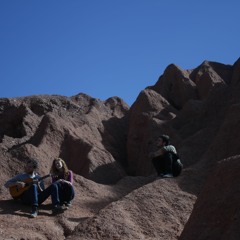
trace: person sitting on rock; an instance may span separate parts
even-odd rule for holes
[[[9,189],[10,193],[15,200],[20,200],[24,204],[31,205],[32,208],[30,217],[35,218],[38,214],[38,206],[41,204],[51,195],[52,201],[53,207],[54,205],[53,211],[56,213],[61,212],[61,208],[60,203],[58,192],[58,185],[51,185],[45,189],[44,183],[41,180],[51,175],[47,175],[41,178],[36,171],[38,167],[38,161],[34,159],[29,159],[26,163],[25,168],[25,172],[17,174],[16,176],[8,180],[4,185],[5,187]]]
[[[169,178],[173,177],[172,162],[173,164],[173,157],[174,153],[176,155],[177,153],[176,148],[172,145],[169,144],[170,140],[169,136],[167,135],[162,135],[158,138],[157,143],[157,147],[159,147],[159,150],[150,153],[148,157],[152,158],[152,163],[157,172],[158,176],[158,177]]]
[[[52,179],[52,183],[58,185],[59,191],[60,204],[63,206],[64,204],[66,208],[67,208],[71,206],[71,202],[73,199],[75,195],[75,192],[73,186],[73,172],[70,170],[68,168],[64,160],[60,158],[57,158],[53,161],[52,166],[50,171],[53,176]]]

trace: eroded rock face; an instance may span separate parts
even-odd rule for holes
[[[128,106],[120,99],[115,97],[107,100],[104,102],[90,97],[84,94],[80,94],[71,98],[60,96],[35,96],[23,98],[9,99],[2,99],[1,114],[1,124],[0,129],[2,146],[4,146],[11,157],[15,158],[21,162],[27,157],[36,157],[40,162],[42,172],[46,173],[53,159],[59,156],[66,160],[70,168],[74,169],[77,174],[94,180],[99,182],[110,183],[115,182],[125,174],[118,163],[124,162],[126,158],[126,140],[127,126],[126,115],[128,111]],[[100,167],[103,167],[110,174],[104,174]]]
[[[151,163],[147,156],[150,150],[154,148],[154,142],[157,137],[162,134],[167,134],[172,137],[172,142],[177,148],[182,156],[187,167],[209,157],[207,153],[210,145],[214,143],[216,135],[221,127],[225,117],[232,107],[233,102],[238,101],[236,91],[236,84],[231,79],[232,75],[237,80],[236,62],[235,67],[212,62],[205,61],[198,68],[191,70],[182,70],[175,65],[170,65],[155,85],[147,88],[141,92],[130,110],[129,117],[128,148],[128,157],[130,172],[136,175],[147,175],[152,172]],[[221,157],[226,157],[230,155],[221,155]],[[227,117],[226,121],[229,121]]]
[[[205,184],[203,189],[200,194],[194,208],[194,210],[180,238],[181,240],[190,239],[194,239],[198,240],[203,239],[238,239],[240,235],[239,222],[240,216],[239,209],[240,205],[239,200],[239,194],[240,184],[238,180],[240,168],[240,156],[238,155],[224,160],[219,163],[216,170],[211,174]]]
[[[0,99],[0,170],[0,236],[4,239],[146,239],[152,240],[167,239],[192,239],[219,239],[221,233],[227,239],[235,239],[239,234],[237,227],[238,217],[234,212],[238,207],[237,196],[232,196],[239,186],[236,180],[238,171],[240,134],[239,127],[240,83],[239,59],[233,66],[206,61],[193,70],[184,70],[173,64],[169,65],[154,86],[148,87],[142,91],[130,109],[119,97],[108,98],[105,102],[82,93],[72,97],[42,95],[9,99]],[[2,186],[6,180],[22,170],[25,159],[32,157],[39,159],[39,172],[43,175],[48,174],[53,158],[61,156],[73,171],[76,194],[72,207],[59,216],[51,216],[50,198],[43,204],[36,219],[30,221],[28,217],[29,208],[11,200],[7,189]],[[180,177],[172,179],[155,179],[155,171],[148,156],[149,152],[156,149],[155,142],[156,138],[163,133],[170,136],[180,155],[184,164],[184,171]],[[204,234],[204,222],[208,224],[208,234]],[[224,214],[224,219],[219,217],[219,213]],[[199,197],[194,207],[195,200]],[[47,179],[46,184],[50,183]]]
[[[133,105],[130,110],[128,138],[127,144],[128,160],[128,173],[132,175],[150,175],[153,171],[150,159],[148,157],[149,152],[153,150],[151,145],[154,145],[154,138],[159,134],[156,130],[160,124],[163,128],[165,132],[167,132],[168,126],[163,123],[168,122],[176,116],[177,110],[172,107],[167,100],[162,97],[161,95],[150,89],[145,89],[147,90],[142,91]]]
[[[175,179],[167,180],[161,179],[154,181],[150,178],[147,179],[151,182],[149,184],[146,177],[144,182],[142,182],[143,186],[125,196],[119,201],[113,202],[99,212],[96,216],[85,221],[77,226],[74,234],[69,237],[69,239],[121,239],[125,240],[130,239],[177,239],[181,233],[182,229],[186,222],[191,211],[193,203],[196,200],[194,196],[185,192],[181,191]],[[145,179],[138,177],[136,181],[139,183]],[[124,183],[131,183],[131,177]]]

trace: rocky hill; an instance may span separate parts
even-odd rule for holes
[[[203,239],[238,239],[240,235],[239,231],[238,194],[240,188],[237,180],[239,164],[240,140],[240,93],[240,58],[232,65],[206,61],[194,69],[186,71],[173,64],[169,65],[154,86],[150,86],[141,91],[134,104],[130,107],[116,96],[103,101],[91,97],[83,93],[70,97],[54,95],[42,95],[8,99],[4,98],[0,99],[0,152],[1,156],[0,195],[0,239],[113,239],[180,240]],[[7,190],[3,186],[6,180],[22,170],[27,157],[37,158],[40,164],[39,172],[42,176],[48,173],[53,159],[59,156],[65,160],[74,173],[74,183],[76,195],[71,208],[59,216],[52,216],[49,199],[41,207],[37,219],[29,219],[29,208],[12,200]],[[156,174],[147,153],[156,148],[155,139],[162,133],[168,134],[179,152],[185,169],[180,177],[169,179],[156,179]],[[45,185],[51,184],[46,180]]]

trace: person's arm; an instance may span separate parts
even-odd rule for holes
[[[151,152],[149,155],[150,158],[152,158],[163,155],[163,153],[164,153],[162,148],[154,152]]]
[[[70,169],[69,172],[67,179],[61,179],[61,181],[66,182],[68,184],[72,185],[73,183],[73,173]]]
[[[21,188],[25,186],[25,183],[23,181],[23,174],[19,174],[14,177],[10,179],[4,184],[5,188],[9,188],[16,185]]]
[[[37,180],[36,184],[37,183],[39,191],[41,192],[42,191],[45,189],[45,185],[43,180],[39,180],[41,181],[38,180],[42,177],[38,174],[35,175],[37,176],[33,177]]]
[[[56,176],[52,175],[52,183],[56,182],[58,179]]]
[[[69,171],[68,180],[72,185],[73,183],[73,173],[70,169]]]
[[[166,145],[168,146],[164,146],[163,149],[164,152],[170,152],[176,154],[177,154],[176,148],[172,145]]]

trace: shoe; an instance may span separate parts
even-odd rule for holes
[[[67,208],[71,207],[72,204],[70,200],[69,202],[65,202],[66,209]]]
[[[60,206],[64,209],[69,209],[67,208],[71,207],[72,204],[71,201],[65,201],[61,203],[60,202]]]
[[[32,209],[30,216],[32,218],[36,218],[38,214],[38,211],[36,206],[33,206]]]
[[[64,212],[64,210],[63,206],[59,205],[55,205],[53,209],[52,208],[52,213],[55,214],[59,214]]]
[[[171,174],[165,174],[161,176],[163,177],[161,178],[172,178],[174,176]]]
[[[163,174],[160,174],[156,176],[156,179],[161,179],[163,176]]]

